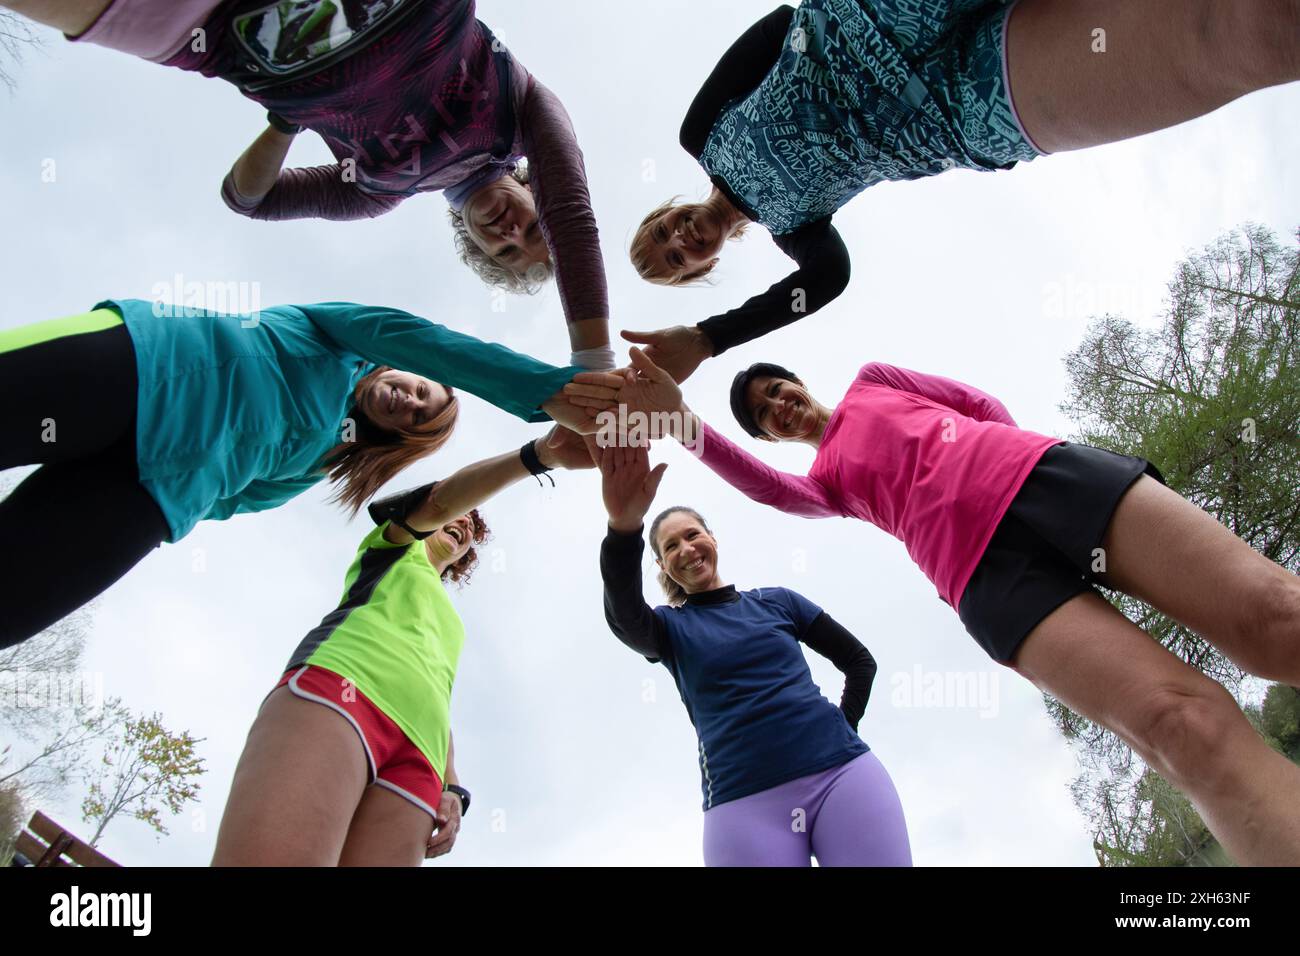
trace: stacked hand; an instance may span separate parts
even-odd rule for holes
[[[642,525],[667,467],[667,463],[661,463],[651,470],[649,466],[648,449],[643,447],[612,447],[601,450],[599,467],[602,475],[602,491],[610,527],[617,531],[636,532]]]
[[[653,332],[639,332],[625,331],[621,333],[624,339],[645,346],[645,353],[652,363],[665,371],[677,383],[683,382],[696,371],[701,363],[712,356],[712,344],[698,327],[677,326]]]
[[[593,458],[588,446],[587,438],[570,429],[557,425],[544,438],[538,439],[535,445],[539,459],[546,467],[572,470],[591,469],[596,467],[597,463]]]
[[[565,386],[542,405],[542,409],[556,422],[580,434],[594,434],[599,428],[597,419],[601,412],[616,408],[620,390],[624,380],[618,372],[584,372],[578,374]]]

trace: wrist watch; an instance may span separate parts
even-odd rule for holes
[[[462,806],[461,813],[462,816],[467,815],[470,806],[471,798],[470,792],[464,788],[453,784],[444,785],[444,790],[454,793],[460,798]]]
[[[300,125],[292,123],[272,111],[268,111],[267,116],[267,121],[272,127],[281,132],[290,135],[295,135],[302,132],[304,127]]]

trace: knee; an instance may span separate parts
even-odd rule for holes
[[[1273,573],[1255,576],[1247,592],[1240,601],[1231,656],[1235,663],[1252,675],[1300,684],[1300,578],[1281,568],[1276,568]]]
[[[1234,743],[1235,732],[1244,719],[1234,699],[1221,685],[1203,676],[1184,684],[1160,688],[1145,700],[1135,728],[1137,749],[1153,768],[1181,790],[1189,780],[1213,787],[1226,771]]]

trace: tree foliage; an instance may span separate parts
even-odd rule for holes
[[[104,749],[98,773],[90,779],[89,792],[82,804],[83,820],[96,826],[89,845],[96,846],[110,820],[123,813],[149,825],[161,836],[169,833],[161,817],[164,809],[175,816],[188,801],[197,799],[199,785],[196,778],[204,774],[203,760],[195,755],[196,740],[187,733],[173,734],[163,726],[160,714],[153,715],[127,718],[122,736]]]
[[[1156,328],[1143,328],[1122,317],[1108,315],[1093,321],[1080,345],[1065,358],[1070,388],[1062,409],[1076,423],[1073,441],[1148,458],[1160,468],[1170,487],[1201,507],[1266,557],[1295,572],[1300,570],[1300,259],[1296,245],[1284,245],[1264,227],[1248,224],[1182,261],[1169,285],[1168,309]],[[1075,800],[1093,826],[1099,860],[1105,865],[1168,865],[1211,861],[1208,832],[1186,799],[1143,765],[1120,737],[1047,697],[1048,711],[1065,735],[1076,743],[1084,769],[1072,788]],[[1135,599],[1116,593],[1111,599],[1122,612],[1173,653],[1242,697],[1244,673],[1203,638]],[[1246,712],[1275,747],[1296,756],[1298,708],[1293,689],[1273,687],[1261,707]]]

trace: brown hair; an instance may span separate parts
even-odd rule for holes
[[[659,264],[650,256],[655,247],[652,232],[654,227],[663,215],[677,206],[680,196],[675,196],[654,209],[642,220],[633,237],[629,252],[632,263],[641,278],[654,284],[672,287],[684,286],[699,282],[707,277],[713,270],[712,263],[694,272],[675,275],[662,275],[657,271]],[[748,223],[741,223],[728,239],[736,240],[743,238]]]
[[[532,295],[538,293],[554,274],[554,266],[552,261],[530,265],[522,275],[497,261],[478,245],[468,231],[462,212],[449,207],[448,216],[452,228],[455,249],[461,261],[470,267],[480,279],[488,285],[511,293]],[[522,185],[529,186],[530,176],[527,163],[523,161],[509,174]]]
[[[673,506],[662,511],[653,521],[649,530],[649,539],[652,552],[656,558],[662,562],[662,558],[657,537],[660,525],[666,518],[675,513],[685,513],[695,518],[706,533],[713,535],[705,520],[695,509],[683,506]],[[686,601],[687,593],[684,588],[670,577],[665,569],[660,568],[657,576],[658,582],[665,593],[668,604],[675,607],[683,605]]]
[[[472,545],[461,558],[442,571],[441,576],[444,582],[449,578],[460,587],[466,586],[478,564],[479,556],[476,548]],[[472,524],[471,540],[476,544],[483,544],[490,537],[490,530],[478,511],[476,508],[467,514]],[[425,541],[426,553],[431,563],[435,560],[431,550],[432,536]]]
[[[450,439],[458,420],[459,402],[449,387],[450,400],[447,406],[419,432],[402,429],[390,431],[375,426],[356,405],[351,413],[356,430],[355,440],[342,441],[326,455],[324,468],[330,481],[339,486],[330,500],[342,504],[353,515],[389,481],[412,463],[437,451]],[[374,378],[392,369],[381,365],[362,379],[354,391],[353,398],[367,387]]]

